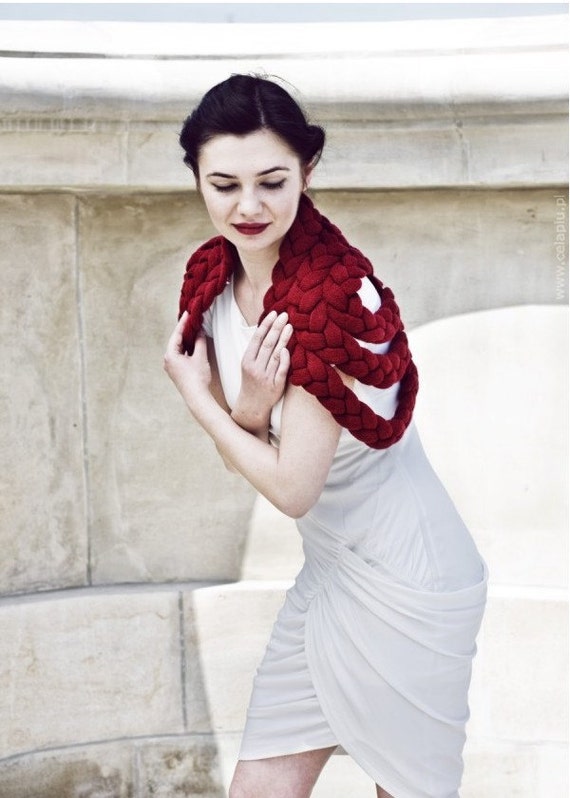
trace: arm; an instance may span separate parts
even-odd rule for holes
[[[206,355],[206,343],[203,335],[197,339],[194,354],[190,357],[182,353],[182,331],[185,320],[183,316],[171,336],[165,356],[165,369],[175,384],[193,415],[212,439],[221,455],[261,493],[280,510],[291,517],[299,517],[305,514],[317,500],[323,488],[338,442],[340,428],[332,416],[316,399],[301,388],[288,386],[285,394],[282,421],[282,434],[279,450],[242,428],[221,408],[210,391],[212,373]]]
[[[207,359],[210,365],[211,378],[210,385],[210,390],[213,396],[221,407],[228,413],[230,413],[230,409],[226,401],[221,382],[215,351],[214,343],[212,338],[206,337]]]
[[[228,414],[231,412],[226,400],[222,385],[221,383],[213,339],[206,336],[206,341],[207,359],[210,365],[211,378],[210,385],[210,392],[220,407]],[[221,452],[218,452],[222,458],[225,466],[231,473],[237,473],[235,468],[224,458]]]

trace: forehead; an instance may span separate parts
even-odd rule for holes
[[[243,136],[225,134],[216,136],[203,145],[200,151],[198,162],[199,168],[202,173],[214,170],[234,175],[242,174],[250,172],[256,174],[264,170],[280,166],[291,168],[300,163],[299,158],[281,138],[269,130],[259,130]]]

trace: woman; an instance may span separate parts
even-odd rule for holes
[[[392,293],[374,276],[371,265],[314,206],[305,193],[324,144],[324,130],[310,123],[284,88],[264,78],[236,75],[211,89],[184,124],[180,141],[218,235],[190,257],[181,294],[180,318],[168,344],[164,366],[196,420],[212,438],[222,458],[285,514],[295,518],[303,540],[305,563],[280,612],[255,680],[239,758],[230,790],[230,798],[307,798],[329,756],[339,745],[373,778],[378,796],[397,798],[452,798],[459,793],[472,657],[485,601],[486,569],[468,532],[426,458],[411,419],[418,379]]]

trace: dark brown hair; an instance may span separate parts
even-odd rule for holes
[[[304,166],[314,166],[320,158],[325,140],[325,133],[322,127],[309,123],[302,109],[286,90],[273,81],[264,77],[236,74],[209,90],[185,121],[179,139],[181,145],[185,152],[184,160],[198,179],[198,159],[201,147],[215,136],[227,134],[242,136],[263,129],[271,131],[280,137],[297,155]]]

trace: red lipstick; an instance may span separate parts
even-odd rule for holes
[[[259,234],[263,232],[270,224],[248,223],[250,224],[244,223],[242,224],[235,224],[233,225],[236,230],[242,234],[250,236]]]

